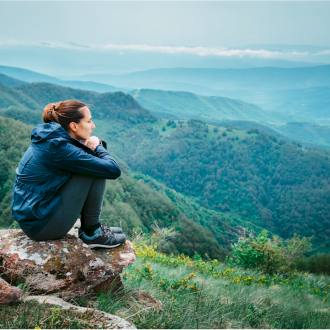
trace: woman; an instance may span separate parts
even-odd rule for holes
[[[110,227],[100,223],[101,210],[106,184],[106,179],[117,179],[121,174],[119,166],[106,150],[106,144],[95,136],[90,136],[95,126],[92,120],[90,111],[86,105],[77,101],[70,100],[62,102],[49,104],[44,108],[43,120],[46,124],[37,125],[32,132],[31,138],[32,142],[22,159],[16,171],[16,177],[12,194],[12,206],[13,216],[28,237],[35,240],[44,240],[57,239],[64,236],[73,226],[78,218],[81,217],[81,229],[79,233],[80,238],[91,248],[98,247],[109,248],[117,246],[125,242],[126,238],[119,227]]]

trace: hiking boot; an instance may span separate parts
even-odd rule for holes
[[[119,227],[110,227],[103,223],[101,223],[101,229],[105,231],[109,231],[115,234],[123,234],[123,232],[121,228]],[[83,232],[81,228],[79,226],[78,228],[78,235],[80,239],[81,237],[81,236]]]
[[[118,227],[110,227],[103,223],[101,223],[101,227],[103,231],[104,230],[104,228],[108,228],[105,230],[110,230],[112,233],[117,234],[123,234],[122,228]]]
[[[87,244],[89,248],[94,248],[98,247],[105,248],[112,248],[117,247],[124,243],[126,240],[126,236],[123,234],[117,234],[112,232],[108,229],[112,227],[102,226],[100,227],[94,231],[94,235],[92,236],[88,236],[80,229],[81,235],[79,232],[79,236],[85,244]]]

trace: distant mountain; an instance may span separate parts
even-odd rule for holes
[[[49,76],[23,69],[0,66],[0,71],[16,79],[27,82],[44,81],[63,86],[102,93],[120,90],[126,92],[130,89],[140,88],[145,89],[156,89],[166,91],[186,91],[201,95],[226,97],[254,104],[264,109],[279,112],[283,115],[277,116],[281,122],[296,121],[301,121],[298,117],[312,118],[330,124],[330,115],[329,111],[330,101],[330,66],[323,66],[289,69],[269,68],[224,70],[220,69],[161,69],[137,72],[125,75],[87,75],[87,79],[93,79],[107,82],[111,78],[115,84],[127,87],[125,88],[117,88],[107,84],[90,81],[65,81]],[[153,107],[152,112],[170,113],[166,118],[179,118],[177,114]],[[11,86],[21,83],[2,78],[0,83]],[[220,119],[241,120],[255,120],[250,118],[224,117]],[[304,86],[313,86],[308,88],[301,88]],[[283,88],[291,88],[286,90]],[[81,78],[86,79],[86,76]]]
[[[18,44],[13,45],[4,43],[0,44],[0,53],[1,65],[29,68],[34,71],[41,72],[65,80],[76,81],[82,79],[74,77],[88,73],[97,74],[122,74],[142,70],[149,70],[159,68],[174,68],[183,67],[187,68],[234,69],[265,67],[287,68],[313,66],[330,63],[330,56],[314,56],[314,52],[320,51],[312,46],[303,46],[298,51],[304,53],[303,57],[287,54],[287,58],[298,59],[298,61],[268,57],[262,58],[255,56],[215,56],[211,55],[201,56],[184,52],[172,53],[154,51],[144,51],[125,48],[121,51],[117,49],[100,49],[86,45],[78,45],[71,42],[67,42],[52,44],[45,42],[29,44],[25,42],[23,46]],[[255,45],[255,50],[271,50],[272,45]],[[249,50],[252,46],[239,46],[229,48],[241,51]],[[281,45],[281,53],[285,56],[287,45]],[[155,88],[151,86],[129,86],[132,88]],[[90,81],[95,79],[83,79]],[[164,44],[162,46],[172,46]],[[291,53],[290,48],[287,52]],[[187,48],[195,46],[191,45]],[[126,87],[120,85],[115,86]]]
[[[307,119],[296,116],[291,116],[284,113],[273,112],[265,110],[255,105],[238,100],[216,96],[207,97],[187,92],[180,92],[144,89],[131,91],[130,93],[135,99],[146,108],[155,113],[164,113],[184,119],[202,119],[208,122],[214,119],[219,120],[240,120],[261,122],[268,123],[281,123],[291,121],[307,121]]]
[[[287,122],[289,123],[278,125],[274,125],[274,128],[279,131],[283,134],[294,139],[309,142],[311,143],[325,146],[330,147],[330,125],[320,125],[309,123]]]
[[[203,96],[187,92],[179,92],[142,89],[129,92],[139,103],[161,118],[174,120],[177,119],[201,119],[210,124],[221,126],[232,126],[244,130],[255,128],[273,134],[279,138],[283,138],[288,141],[301,141],[305,146],[328,149],[330,146],[330,126],[320,121],[316,121],[307,117],[310,114],[297,111],[290,114],[284,111],[278,112],[265,110],[255,105],[238,100],[222,97],[213,96],[211,97]],[[330,118],[330,111],[325,108],[319,107],[317,102],[315,108],[315,117],[324,110],[324,113],[328,112]],[[330,88],[323,87],[319,89],[330,90]],[[306,114],[306,117],[301,117],[302,114]],[[327,96],[330,102],[330,95]],[[286,94],[290,95],[289,90]]]
[[[20,80],[16,79],[13,78],[0,73],[0,84],[2,84],[10,87],[19,85],[24,83],[27,83]]]
[[[283,113],[288,113],[321,120],[327,119],[330,123],[330,87],[312,87],[314,88],[289,90],[273,91],[272,93],[268,93],[268,96],[265,101],[265,108]]]
[[[203,69],[185,68],[157,69],[135,72],[123,75],[100,75],[90,74],[80,77],[81,80],[88,80],[130,88],[134,86],[139,89],[144,88],[151,88],[150,84],[168,84],[181,83],[197,85],[218,90],[230,90],[275,89],[279,90],[288,89],[309,88],[317,86],[330,86],[330,65],[307,67],[293,68],[276,68],[272,67],[243,69]]]
[[[62,86],[91,91],[100,93],[120,91],[125,91],[125,89],[118,88],[113,86],[94,82],[90,81],[66,81],[46,75],[42,74],[32,71],[20,68],[5,66],[0,66],[0,73],[1,73],[10,77],[24,81],[29,83],[38,82],[46,82]],[[4,80],[2,83],[0,79],[0,83],[7,85],[7,84]],[[13,86],[12,84],[7,86]]]
[[[329,148],[330,144],[329,126],[321,126],[314,123],[303,123],[305,119],[274,112],[266,111],[257,106],[233,99],[218,97],[206,97],[186,92],[167,92],[156,90],[141,90],[133,91],[131,96],[121,92],[96,94],[92,92],[75,89],[44,83],[32,83],[11,87],[0,84],[0,116],[14,118],[30,124],[36,124],[41,122],[41,112],[47,103],[68,99],[77,99],[92,105],[93,117],[100,119],[118,118],[117,120],[127,119],[132,122],[156,121],[156,116],[167,119],[204,119],[207,123],[219,126],[234,126],[244,130],[254,128],[271,133],[288,141],[296,140],[307,146],[322,148]],[[302,123],[292,123],[293,120],[300,121]],[[127,109],[136,109],[134,111]],[[154,114],[153,116],[148,110]]]
[[[5,66],[0,66],[0,73],[4,74],[11,77],[30,83],[35,82],[47,82],[51,83],[58,84],[62,81],[61,80],[47,75],[42,74],[29,70],[15,67]]]
[[[216,94],[226,97],[233,98],[257,105],[267,110],[275,111],[288,114],[302,116],[309,118],[321,120],[323,124],[325,119],[327,123],[330,123],[330,87],[326,86],[320,87],[313,87],[305,89],[273,90],[256,89],[254,90],[223,90]]]

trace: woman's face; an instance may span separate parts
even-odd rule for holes
[[[85,140],[89,138],[92,133],[92,130],[96,128],[92,120],[92,117],[90,111],[87,107],[85,107],[81,109],[83,110],[84,116],[80,121],[80,123],[70,123],[70,126],[71,130],[70,135],[74,138],[78,140]]]

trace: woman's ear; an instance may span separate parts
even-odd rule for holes
[[[76,123],[72,122],[69,124],[69,127],[72,132],[76,132],[77,128]]]

